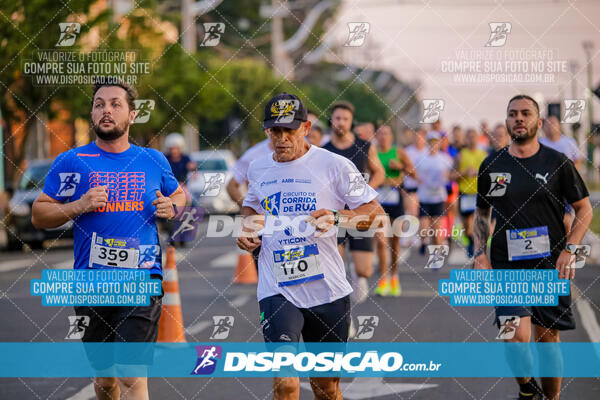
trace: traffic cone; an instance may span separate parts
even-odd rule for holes
[[[175,248],[172,246],[167,246],[166,261],[163,271],[163,286],[164,296],[162,300],[162,311],[159,323],[159,329],[158,342],[186,342],[183,324],[183,320],[181,306],[181,300],[179,292],[178,277],[175,258]]]
[[[234,274],[233,279],[233,283],[240,284],[256,284],[258,280],[257,270],[252,254],[245,251],[242,251],[238,256],[238,260],[236,268]]]

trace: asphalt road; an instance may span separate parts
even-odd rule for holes
[[[424,270],[425,258],[418,255],[415,248],[399,269],[404,294],[399,298],[370,296],[365,302],[354,306],[352,315],[356,324],[356,316],[379,316],[379,323],[370,341],[429,342],[481,342],[494,341],[498,330],[492,325],[493,309],[485,307],[451,307],[447,298],[436,295],[439,278],[447,278],[450,267],[460,267],[465,260],[460,251],[453,253],[445,266],[439,271]],[[210,341],[213,315],[232,315],[235,321],[226,342],[261,342],[262,337],[259,327],[255,285],[231,285],[231,280],[237,256],[232,238],[207,239],[203,238],[185,248],[177,250],[179,278],[184,321],[187,331],[187,340],[191,342]],[[72,245],[68,244],[35,253],[4,253],[0,255],[0,314],[3,322],[0,326],[0,342],[63,342],[68,330],[68,316],[74,314],[71,307],[42,307],[40,298],[29,295],[29,280],[40,277],[43,268],[67,268],[72,258]],[[508,399],[516,397],[517,387],[512,378],[480,379],[469,378],[429,379],[425,378],[399,379],[356,378],[343,380],[343,392],[346,399]],[[150,383],[151,399],[268,399],[272,397],[271,379],[179,378],[151,378]],[[574,306],[578,328],[563,335],[561,340],[571,342],[600,341],[598,321],[600,298],[599,266],[586,265],[573,280]],[[0,379],[0,399],[94,399],[90,379],[57,378],[47,379]],[[600,379],[566,379],[563,383],[562,399],[600,399]],[[307,381],[303,380],[300,399],[313,399]],[[370,284],[373,288],[377,279],[371,278]]]

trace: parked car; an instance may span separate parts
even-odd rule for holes
[[[191,153],[190,157],[197,165],[196,171],[188,173],[187,188],[191,195],[193,205],[203,207],[206,213],[211,214],[232,214],[240,212],[239,206],[229,197],[225,187],[231,176],[230,170],[235,163],[236,159],[232,152],[228,150],[212,150],[208,151],[199,151]]]
[[[73,223],[70,221],[59,227],[51,229],[39,230],[35,228],[31,222],[31,207],[34,201],[42,192],[44,186],[45,178],[51,167],[53,160],[44,159],[46,160],[37,160],[29,162],[27,167],[9,203],[9,222],[7,232],[8,240],[7,247],[10,249],[21,249],[24,243],[28,244],[32,248],[41,248],[44,240],[59,238],[73,238]]]

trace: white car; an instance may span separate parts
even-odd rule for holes
[[[231,177],[230,170],[235,163],[236,159],[232,152],[228,150],[208,150],[192,152],[189,156],[197,165],[196,171],[188,173],[187,184],[187,188],[191,195],[193,205],[203,207],[206,213],[211,214],[234,214],[239,212],[240,208],[229,196],[226,190],[226,185]]]

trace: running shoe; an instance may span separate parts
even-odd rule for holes
[[[543,392],[534,378],[530,378],[532,379],[528,382],[530,389],[525,393],[520,389],[519,394],[518,400],[544,400]]]
[[[367,278],[363,277],[359,277],[356,282],[356,286],[354,289],[356,293],[356,298],[355,296],[356,303],[362,303],[367,300],[369,292],[369,287]]]
[[[399,297],[401,294],[401,287],[398,276],[394,276],[391,281],[391,285],[390,292],[391,296],[395,297]]]
[[[376,295],[381,296],[386,296],[390,294],[390,285],[388,279],[382,279],[384,278],[380,279],[379,283],[374,292]]]

